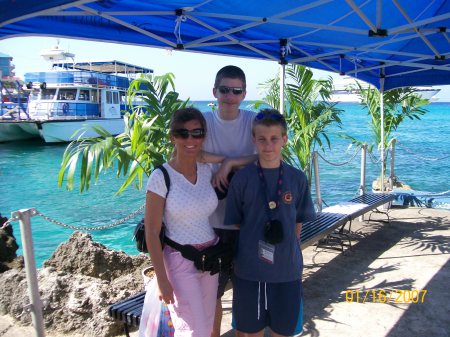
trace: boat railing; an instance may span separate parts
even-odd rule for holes
[[[45,83],[45,87],[51,84],[53,86],[87,85],[102,88],[107,88],[128,89],[131,80],[126,77],[116,75],[85,71],[59,71],[57,72],[34,72],[25,74],[25,81],[29,86],[33,86],[33,84],[41,84]]]
[[[29,113],[32,118],[37,119],[80,119],[99,118],[100,116],[99,108],[97,103],[81,102],[35,102],[34,104],[30,104],[29,109]]]

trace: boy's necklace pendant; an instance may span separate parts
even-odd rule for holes
[[[271,209],[275,209],[277,207],[277,203],[274,201],[270,201],[268,204],[269,208]]]

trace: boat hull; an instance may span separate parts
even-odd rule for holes
[[[124,131],[124,120],[120,118],[121,119],[101,119],[79,120],[52,120],[40,122],[39,129],[39,133],[46,143],[68,142],[74,140],[92,137],[100,137],[93,129],[94,126],[99,126],[103,128],[112,135],[118,135]]]
[[[37,120],[25,121],[0,121],[0,142],[6,142],[36,138],[42,138],[46,143],[69,142],[74,140],[100,136],[94,131],[92,127],[99,126],[103,128],[112,135],[118,135],[124,131],[124,120],[120,118],[118,119],[101,119],[79,120],[55,120],[41,121]]]
[[[19,140],[23,140],[35,138],[39,138],[40,136],[37,122],[31,121],[0,121],[0,142],[6,142]]]

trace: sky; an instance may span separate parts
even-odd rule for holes
[[[175,75],[175,87],[182,99],[201,100],[215,100],[212,94],[212,89],[217,71],[225,65],[236,65],[243,69],[246,74],[247,84],[247,100],[254,100],[263,98],[258,85],[278,75],[280,66],[276,62],[261,60],[204,54],[182,51],[169,51],[164,49],[98,42],[50,37],[15,37],[0,41],[0,52],[12,56],[16,75],[22,78],[26,72],[43,71],[49,69],[49,63],[40,56],[42,50],[54,48],[59,42],[59,48],[75,54],[75,61],[108,61],[115,60],[153,69],[156,76],[171,72]],[[326,78],[330,75],[336,82],[341,77],[337,74],[313,69],[314,78]],[[438,95],[439,102],[450,101],[450,86],[443,86],[441,91]]]

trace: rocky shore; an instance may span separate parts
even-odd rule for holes
[[[107,308],[111,304],[143,290],[143,280],[141,271],[150,265],[149,257],[142,254],[138,256],[130,256],[122,252],[109,250],[101,244],[93,241],[89,234],[74,232],[67,242],[61,244],[38,272],[39,289],[43,303],[43,310],[45,329],[50,334],[69,334],[74,333],[84,336],[117,336],[123,332],[123,324],[109,318]],[[0,315],[9,315],[18,321],[13,324],[31,325],[31,315],[22,309],[28,303],[27,284],[24,266],[22,257],[15,255],[18,247],[12,232],[12,227],[8,226],[0,229],[0,282],[3,288],[0,294]]]

